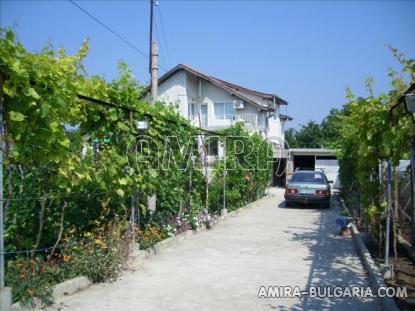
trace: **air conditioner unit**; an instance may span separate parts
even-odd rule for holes
[[[243,109],[244,107],[244,101],[242,100],[234,100],[233,103],[233,108],[236,109]]]

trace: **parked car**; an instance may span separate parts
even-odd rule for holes
[[[294,204],[317,204],[327,208],[331,207],[330,206],[331,189],[330,184],[334,181],[329,181],[323,171],[317,170],[310,170],[300,169],[295,171],[288,183],[285,190],[285,205],[288,207]]]

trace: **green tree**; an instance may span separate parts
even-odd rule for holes
[[[321,142],[324,147],[331,148],[335,148],[335,142],[340,138],[341,118],[342,114],[343,114],[342,110],[332,108],[329,113],[323,120],[320,125],[322,138]]]
[[[386,199],[384,193],[385,184],[380,175],[380,169],[387,159],[391,159],[393,165],[397,165],[399,160],[409,158],[409,138],[415,134],[415,130],[410,118],[404,111],[403,105],[398,106],[391,113],[391,107],[395,105],[408,86],[403,76],[404,73],[410,73],[411,83],[414,83],[415,59],[406,59],[395,50],[391,50],[402,65],[401,72],[390,71],[389,75],[391,79],[391,90],[375,96],[372,87],[373,79],[367,79],[366,83],[368,94],[364,97],[356,97],[350,90],[346,89],[348,101],[338,115],[339,125],[339,134],[335,143],[339,150],[340,178],[342,186],[342,193],[355,214],[362,217],[373,237],[378,238],[379,247],[382,245],[382,240],[385,216]]]
[[[298,131],[292,128],[285,131],[285,139],[288,147],[293,148],[318,148],[322,147],[331,148],[336,148],[336,141],[340,138],[341,118],[344,113],[343,110],[331,109],[330,113],[326,116],[320,124],[314,121],[310,121],[305,125],[301,125],[301,129]]]
[[[298,133],[294,128],[290,128],[286,130],[284,134],[285,136],[286,148],[298,148],[299,146],[297,141],[297,137]]]
[[[320,148],[322,145],[322,133],[320,127],[320,126],[317,122],[313,121],[309,121],[306,125],[301,125],[301,130],[297,133],[296,138],[297,143],[298,147],[303,148]]]

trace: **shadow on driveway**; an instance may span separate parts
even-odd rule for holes
[[[338,201],[332,200],[330,209],[324,209],[313,207],[311,212],[320,213],[319,217],[315,224],[318,225],[318,229],[311,232],[299,233],[295,232],[291,234],[291,239],[301,243],[308,248],[310,255],[304,260],[311,261],[311,266],[309,272],[305,290],[311,287],[333,287],[337,286],[344,287],[365,287],[369,286],[368,279],[354,248],[353,242],[350,236],[343,237],[338,235],[339,228],[336,226],[335,221],[338,214]],[[303,296],[300,303],[290,307],[289,309],[281,305],[277,306],[279,310],[346,310],[350,311],[359,310],[379,310],[380,306],[378,300],[369,298],[331,298],[323,297],[315,298]],[[279,204],[279,208],[285,208],[284,201]]]

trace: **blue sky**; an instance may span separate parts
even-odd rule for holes
[[[295,118],[288,126],[297,127],[311,119],[321,121],[331,108],[340,107],[344,102],[345,87],[349,86],[358,95],[365,95],[364,80],[371,75],[375,81],[375,92],[381,92],[388,89],[387,67],[398,67],[386,45],[391,44],[409,57],[415,57],[415,17],[415,1],[352,1],[348,2],[276,1],[178,1],[160,0],[155,12],[157,29],[156,36],[161,45],[160,50],[161,73],[179,63],[185,63],[217,77],[251,88],[276,94],[289,101],[288,113]],[[116,75],[118,62],[121,58],[130,66],[140,82],[145,83],[149,80],[147,59],[120,40],[67,1],[18,1],[0,0],[0,17],[1,27],[14,27],[18,37],[30,51],[40,50],[49,40],[57,47],[63,46],[69,53],[75,52],[85,38],[90,38],[90,52],[85,62],[89,74],[101,74],[110,79]],[[78,1],[77,3],[127,39],[147,55],[148,51],[149,1]],[[167,40],[163,40],[163,29]]]

